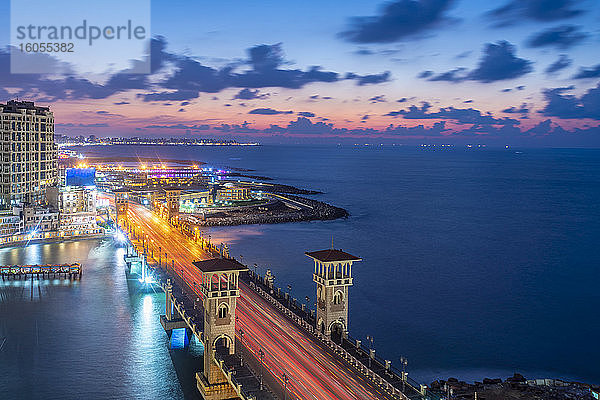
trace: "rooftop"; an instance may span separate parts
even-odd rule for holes
[[[203,272],[209,272],[232,271],[244,271],[248,268],[235,260],[226,258],[215,258],[213,259],[193,262],[193,265]]]
[[[341,250],[333,249],[328,249],[324,250],[310,252],[306,252],[305,254],[310,257],[319,261],[324,262],[349,261],[361,261],[361,258],[352,255]]]
[[[43,113],[51,111],[48,107],[35,106],[34,102],[26,101],[10,100],[5,104],[0,103],[0,107],[3,112],[20,113],[20,110],[32,110],[38,113]]]

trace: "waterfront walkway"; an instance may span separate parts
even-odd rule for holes
[[[45,265],[24,265],[0,266],[0,275],[3,280],[10,279],[37,278],[47,278],[60,276],[67,277],[71,279],[81,279],[82,273],[82,267],[78,262],[73,264]]]

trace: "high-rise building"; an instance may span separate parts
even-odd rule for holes
[[[0,105],[0,209],[5,209],[23,203],[34,205],[43,204],[45,200],[46,188],[57,184],[58,175],[57,160],[57,149],[54,139],[54,116],[48,107],[36,106],[33,102],[12,100]]]

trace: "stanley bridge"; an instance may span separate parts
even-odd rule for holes
[[[139,274],[141,281],[156,281],[164,291],[166,298],[165,314],[160,316],[160,322],[169,336],[184,331],[187,337],[195,337],[204,347],[202,370],[196,373],[196,386],[204,400],[249,399],[349,399],[357,400],[374,399],[439,399],[438,395],[429,393],[426,387],[408,378],[407,373],[396,369],[389,361],[376,356],[374,349],[364,347],[360,340],[351,340],[348,334],[348,304],[349,288],[353,285],[352,266],[361,259],[339,250],[331,249],[305,253],[314,262],[313,279],[317,288],[316,314],[276,287],[270,274],[261,277],[239,261],[229,256],[226,245],[215,246],[210,239],[184,233],[178,217],[179,190],[167,190],[167,214],[160,216],[132,200],[127,190],[114,191],[116,220],[127,244],[125,260],[130,271]]]

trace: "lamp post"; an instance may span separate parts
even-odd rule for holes
[[[406,376],[406,371],[405,373],[406,366],[408,362],[407,358],[403,356],[401,356],[400,359],[400,361],[402,365],[402,375],[403,391],[405,390]]]
[[[256,263],[255,262],[253,266],[254,268],[254,276],[256,282],[257,279],[257,267],[258,267]]]
[[[287,384],[289,380],[288,376],[284,373],[283,375],[284,391],[284,395],[283,400],[287,400]]]
[[[373,336],[367,335],[366,339],[369,341],[370,345],[369,350],[370,350],[369,355],[369,361],[368,359],[369,368],[371,368],[372,359],[371,356],[373,348],[373,344],[374,340]]]
[[[243,343],[244,332],[242,328],[239,329],[240,338],[240,342],[241,346],[239,351],[240,361],[240,366],[243,366],[243,357],[242,353]],[[238,318],[240,317],[236,316],[236,322],[240,319]]]
[[[261,347],[261,349],[259,349],[259,355],[261,368],[260,375],[260,389],[262,392],[263,388],[263,372],[264,368],[263,361],[265,353],[264,352]]]

